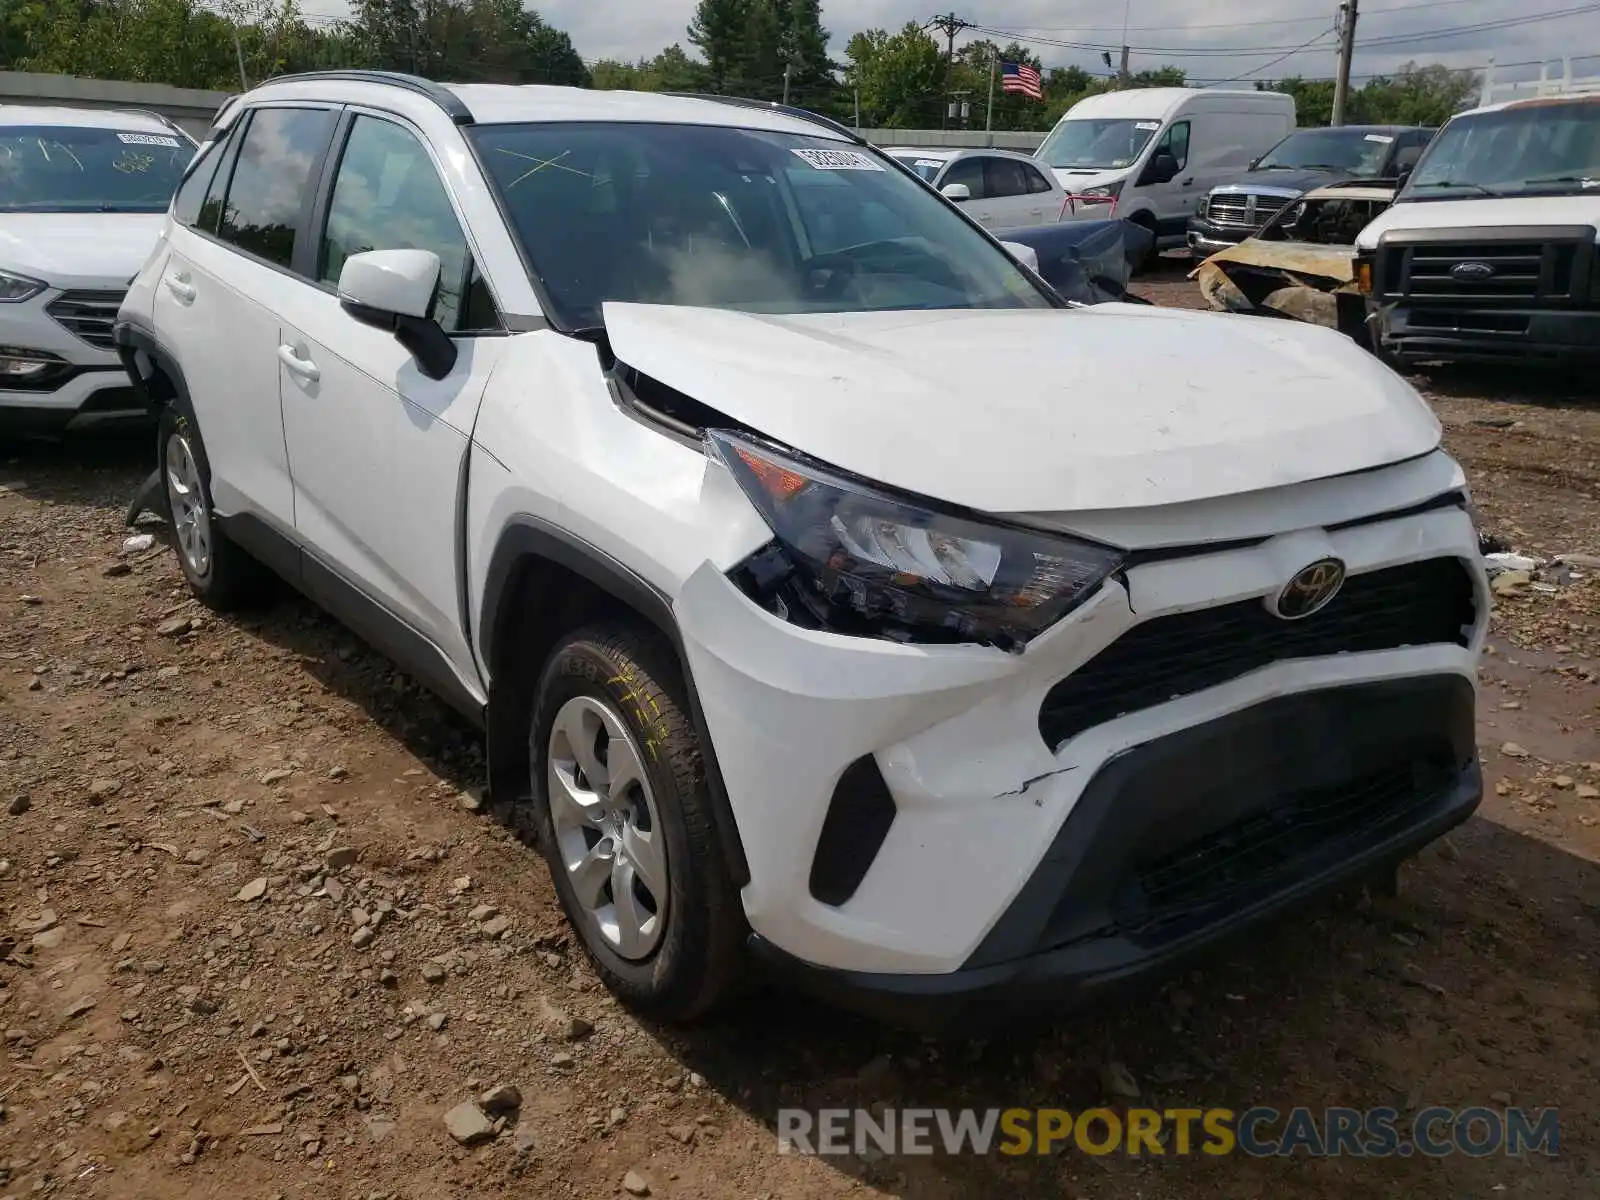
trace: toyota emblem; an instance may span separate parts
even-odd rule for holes
[[[1301,569],[1278,594],[1273,605],[1274,614],[1285,620],[1303,619],[1321,610],[1334,599],[1342,587],[1346,574],[1345,564],[1337,558],[1327,558],[1313,563]]]

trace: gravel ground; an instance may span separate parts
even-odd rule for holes
[[[122,553],[121,510],[147,467],[143,443],[0,448],[0,1197],[438,1198],[461,1196],[833,1197],[1412,1197],[1592,1197],[1600,1193],[1600,1001],[1600,720],[1600,564],[1504,584],[1483,676],[1480,734],[1489,789],[1480,817],[1406,866],[1398,898],[1364,897],[1305,916],[1123,1008],[975,1042],[933,1043],[882,1030],[784,995],[763,995],[690,1035],[647,1027],[617,1008],[582,964],[534,854],[478,802],[482,744],[391,665],[302,602],[287,596],[258,615],[221,621],[190,603],[168,549]],[[1028,1159],[858,1156],[828,1160],[776,1155],[773,1120],[779,1106],[1087,1106],[1131,1101],[1159,1107],[1519,1105],[1562,1109],[1559,1157],[1370,1161],[1060,1154]],[[1600,413],[1588,384],[1463,372],[1418,379],[1467,469],[1487,529],[1531,555],[1600,554]],[[1174,267],[1139,284],[1158,303],[1194,303],[1193,288]]]

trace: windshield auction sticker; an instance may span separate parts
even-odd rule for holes
[[[883,168],[868,155],[853,151],[813,149],[793,149],[792,153],[816,169],[827,170],[881,171]]]
[[[127,132],[119,132],[115,135],[122,143],[132,145],[145,145],[176,149],[180,147],[179,139],[170,136]]]

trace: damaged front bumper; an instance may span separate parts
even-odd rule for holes
[[[1354,247],[1250,239],[1211,256],[1191,272],[1209,306],[1219,311],[1283,317],[1336,329],[1366,344],[1366,304],[1356,278]]]
[[[796,628],[755,605],[709,564],[689,579],[675,604],[687,657],[751,870],[742,898],[757,951],[801,981],[851,1005],[908,1025],[940,1025],[992,991],[1036,983],[1083,994],[1164,966],[1319,890],[1411,852],[1468,814],[1476,801],[1470,698],[1488,605],[1471,521],[1461,507],[1447,506],[1328,530],[1302,530],[1210,552],[1138,562],[1018,655],[976,646],[909,645]],[[1300,567],[1327,555],[1347,563],[1349,608],[1325,610],[1338,625],[1279,621],[1262,604]],[[1181,864],[1196,855],[1227,859],[1230,838],[1249,848],[1254,866],[1238,879],[1197,878]],[[1371,792],[1370,819],[1317,823]],[[1286,821],[1296,832],[1288,853],[1260,833]],[[1174,880],[1162,900],[1144,886],[1164,871]],[[1254,648],[1218,667],[1218,646]],[[1391,624],[1425,616],[1432,632]]]

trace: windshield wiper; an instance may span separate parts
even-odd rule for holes
[[[1506,198],[1505,194],[1475,183],[1445,180],[1411,184],[1414,190],[1420,190],[1426,188],[1462,189],[1474,191],[1482,195],[1493,198]]]
[[[1579,184],[1586,188],[1600,188],[1600,178],[1567,175],[1563,176],[1540,177],[1523,181],[1524,186],[1539,184]]]

